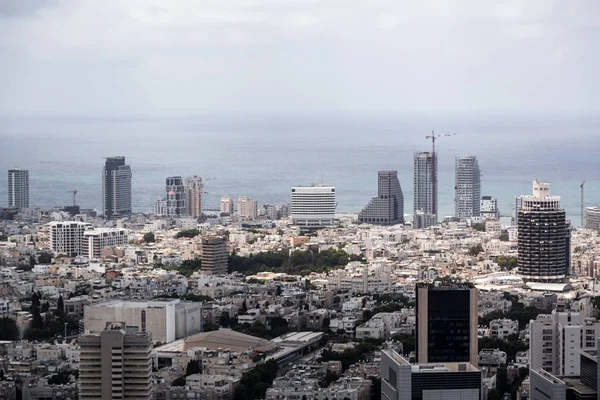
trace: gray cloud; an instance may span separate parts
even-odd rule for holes
[[[36,15],[42,9],[59,5],[58,0],[4,0],[0,2],[0,18],[5,17],[22,17]]]
[[[591,113],[600,110],[597,48],[600,26],[600,7],[596,1],[511,0],[500,3],[475,0],[422,2],[382,0],[371,1],[251,0],[232,2],[217,1],[107,0],[100,2],[72,0],[60,2],[45,2],[43,9],[37,8],[38,2],[4,1],[0,13],[20,16],[0,25],[0,110],[7,114],[147,114],[312,112],[415,113],[475,113],[482,112]]]

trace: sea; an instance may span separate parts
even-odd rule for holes
[[[205,184],[205,209],[218,209],[221,195],[239,196],[245,195],[258,200],[259,204],[284,204],[290,201],[291,186],[324,183],[335,185],[339,212],[359,212],[377,192],[377,170],[397,170],[404,195],[406,215],[413,212],[413,152],[431,150],[431,140],[425,138],[434,130],[436,134],[457,133],[452,136],[442,136],[435,142],[439,160],[439,201],[440,217],[454,215],[455,156],[477,155],[482,175],[482,195],[497,197],[501,215],[512,215],[515,195],[530,194],[533,179],[551,183],[551,194],[561,196],[562,204],[575,227],[580,225],[580,184],[585,180],[585,206],[600,204],[600,118],[588,117],[521,116],[451,117],[427,116],[410,117],[320,116],[279,116],[228,116],[160,118],[155,117],[33,118],[0,118],[0,171],[16,167],[30,170],[30,206],[45,208],[72,204],[71,190],[77,190],[77,204],[84,208],[101,209],[101,173],[105,157],[123,155],[132,169],[133,209],[137,212],[152,212],[155,201],[165,196],[165,177],[201,175]],[[7,205],[7,172],[0,173],[0,206]]]

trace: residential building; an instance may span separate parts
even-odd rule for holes
[[[79,391],[79,399],[83,400],[88,399],[121,399],[144,400],[150,399],[152,394],[151,383],[152,361],[151,357],[152,335],[144,331],[133,331],[127,328],[125,323],[108,322],[103,331],[98,334],[88,334],[78,337],[78,343],[81,349],[79,375],[80,384]]]
[[[100,258],[102,249],[106,247],[114,247],[128,245],[128,230],[123,228],[97,228],[95,229],[85,231],[83,235],[82,252],[80,254],[90,259]]]
[[[203,213],[203,203],[204,185],[201,177],[197,176],[192,176],[194,177],[186,179],[185,190],[185,195],[187,211],[187,215],[191,216],[195,218],[200,218]]]
[[[335,187],[329,185],[321,184],[310,186],[296,186],[292,188],[291,197],[291,210],[292,224],[299,226],[302,229],[312,230],[330,226],[334,223],[336,206],[335,195]]]
[[[176,217],[187,215],[186,198],[184,182],[181,176],[166,177],[166,194],[167,216]]]
[[[533,195],[522,196],[522,205],[518,213],[518,267],[519,273],[526,281],[560,282],[565,280],[570,272],[570,229],[566,219],[565,210],[560,207],[560,196],[550,196],[550,185],[546,183],[540,183],[537,179],[533,181]]]
[[[69,256],[83,255],[85,247],[86,247],[85,232],[93,228],[90,223],[74,221],[54,221],[49,223],[50,237],[50,246],[55,253],[61,254],[65,254]]]
[[[484,218],[497,219],[500,217],[498,208],[497,199],[490,196],[482,196],[480,203],[480,216]]]
[[[381,352],[382,357],[381,364],[381,398],[389,400],[441,399],[448,400],[483,400],[483,391],[482,372],[470,363],[452,363],[448,362],[429,364],[412,364],[392,349],[386,349]]]
[[[201,260],[202,264],[201,268],[201,272],[209,275],[222,275],[227,273],[228,261],[227,239],[223,237],[203,237],[201,244]]]
[[[534,320],[530,320],[530,346],[531,368],[544,370],[558,376],[580,376],[580,351],[592,351],[597,350],[596,337],[600,336],[600,320],[585,318],[580,312],[554,310],[551,315],[541,314]]]
[[[267,204],[265,205],[264,206],[265,212],[268,219],[273,221],[279,219],[278,211],[276,207],[277,206],[275,206],[271,204]]]
[[[416,339],[416,354],[418,363],[449,362],[468,362],[477,366],[478,348],[478,298],[477,289],[470,283],[459,284],[437,285],[418,283],[416,289]]]
[[[404,199],[402,190],[397,175],[397,171],[378,171],[378,196],[371,199],[359,214],[358,221],[364,223],[369,223],[381,225],[392,225],[404,223]]]
[[[495,319],[490,322],[490,337],[496,339],[507,340],[510,335],[517,335],[519,332],[519,328],[518,321],[514,320],[506,319]]]
[[[182,301],[178,299],[158,299],[149,301],[139,300],[108,300],[84,306],[84,331],[92,333],[99,333],[103,331],[106,321],[122,321],[129,328],[151,333],[154,341],[165,343],[179,339],[201,331],[201,303]]]
[[[595,206],[593,207],[587,207],[585,210],[585,228],[595,230],[600,232],[600,206]]]
[[[455,216],[459,218],[464,219],[480,216],[481,194],[480,171],[477,158],[476,156],[461,156],[456,158],[455,163]]]
[[[567,386],[565,382],[542,369],[534,368],[530,368],[529,372],[530,382],[530,400],[566,400],[567,398],[566,391],[567,393]]]
[[[109,219],[130,214],[132,211],[132,195],[131,186],[132,175],[130,166],[125,164],[125,157],[121,156],[115,157],[107,157],[102,175],[103,207],[104,216]]]
[[[251,220],[256,219],[257,215],[257,200],[251,199],[246,196],[240,196],[238,199],[237,208],[238,218],[241,220]]]
[[[413,195],[413,216],[420,212],[426,216],[418,222],[432,225],[420,226],[422,229],[437,224],[437,155],[430,152],[415,152],[414,155]],[[418,225],[414,221],[412,225]]]
[[[28,170],[20,169],[10,169],[8,172],[8,208],[24,209],[29,208],[29,174]]]
[[[223,214],[233,215],[234,211],[234,199],[229,196],[222,196],[220,200],[220,213]]]

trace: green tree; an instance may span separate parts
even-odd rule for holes
[[[240,315],[244,315],[246,314],[248,309],[247,306],[246,299],[244,299],[242,305],[238,314]]]
[[[280,297],[282,294],[282,289],[280,285],[279,284],[276,288],[275,296]]]
[[[177,378],[171,383],[171,386],[185,386],[186,383],[185,376],[181,376]]]
[[[479,254],[480,253],[484,251],[481,243],[478,244],[469,248],[468,255],[473,256],[478,256]]]
[[[185,375],[186,377],[194,374],[201,374],[202,372],[201,363],[197,360],[190,360],[187,365],[186,367],[186,371]]]
[[[175,238],[181,238],[183,237],[188,238],[192,238],[198,236],[200,233],[200,231],[196,229],[189,229],[187,230],[183,230],[178,232],[175,236]]]
[[[500,237],[499,236],[500,241],[504,241],[505,242],[509,241],[509,238],[508,231],[504,230],[502,230]]]
[[[39,308],[41,306],[40,297],[38,294],[39,293],[34,292],[31,297],[31,307],[37,307]]]
[[[477,231],[484,232],[485,230],[485,224],[483,223],[475,223],[471,225],[472,228]]]
[[[43,302],[41,308],[41,312],[44,313],[48,312],[49,308],[49,303],[47,302]]]
[[[19,340],[19,331],[15,320],[9,317],[0,317],[0,340]]]
[[[144,242],[149,243],[154,243],[155,241],[155,234],[152,232],[148,232],[144,234],[143,237]]]
[[[38,260],[40,264],[51,264],[52,262],[52,256],[50,253],[46,252],[43,252],[39,255]]]
[[[55,313],[58,316],[63,316],[65,311],[64,306],[64,301],[62,295],[59,295],[58,302],[57,300],[57,305]]]
[[[413,351],[415,350],[415,336],[410,334],[399,333],[392,336],[392,340],[396,340],[403,344],[403,352],[404,354],[408,354]]]

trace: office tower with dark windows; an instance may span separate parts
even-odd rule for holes
[[[570,225],[566,219],[565,210],[561,208],[559,196],[550,196],[550,185],[546,183],[540,183],[537,179],[533,181],[533,195],[521,196],[521,207],[518,213],[518,255],[517,264],[519,273],[526,281],[553,282],[562,282],[567,279],[570,272]]]
[[[404,224],[404,199],[402,190],[397,175],[397,171],[378,171],[378,196],[372,198],[359,214],[358,221],[362,223],[368,223],[380,225]]]
[[[478,321],[478,296],[477,289],[470,283],[444,285],[444,284],[437,285],[418,283],[416,289],[416,354],[418,363],[455,362],[466,362],[476,366],[478,357],[478,337],[477,333]]]
[[[185,196],[187,212],[187,215],[191,216],[195,218],[199,218],[202,216],[203,208],[203,199],[204,185],[201,177],[197,176],[192,176],[194,177],[186,179],[185,190]]]
[[[201,269],[202,273],[210,275],[222,275],[227,274],[228,260],[227,239],[223,237],[203,237],[201,244]]]
[[[20,169],[10,169],[8,172],[8,208],[24,209],[29,208],[29,175],[28,170]]]
[[[166,177],[166,215],[168,216],[177,217],[182,216],[187,214],[184,182],[182,176],[175,176],[171,177]]]
[[[462,219],[476,217],[480,216],[481,189],[480,178],[480,172],[477,157],[473,156],[461,156],[456,158],[455,173],[455,216]]]
[[[108,322],[104,331],[99,334],[88,334],[80,336],[77,340],[80,350],[79,385],[79,399],[83,400],[102,399],[106,400],[115,399],[147,400],[152,397],[151,375],[152,371],[152,360],[151,356],[152,340],[151,335],[145,331],[145,324],[150,322],[143,316],[140,329],[129,328],[124,322]]]
[[[437,197],[437,155],[430,152],[416,152],[414,156],[413,197],[413,226],[420,228],[426,228],[437,223],[437,214],[438,210]]]
[[[106,218],[114,218],[131,214],[132,210],[132,192],[131,187],[132,175],[130,166],[125,164],[125,157],[121,156],[106,158],[105,164],[102,177],[103,201],[103,211]]]

